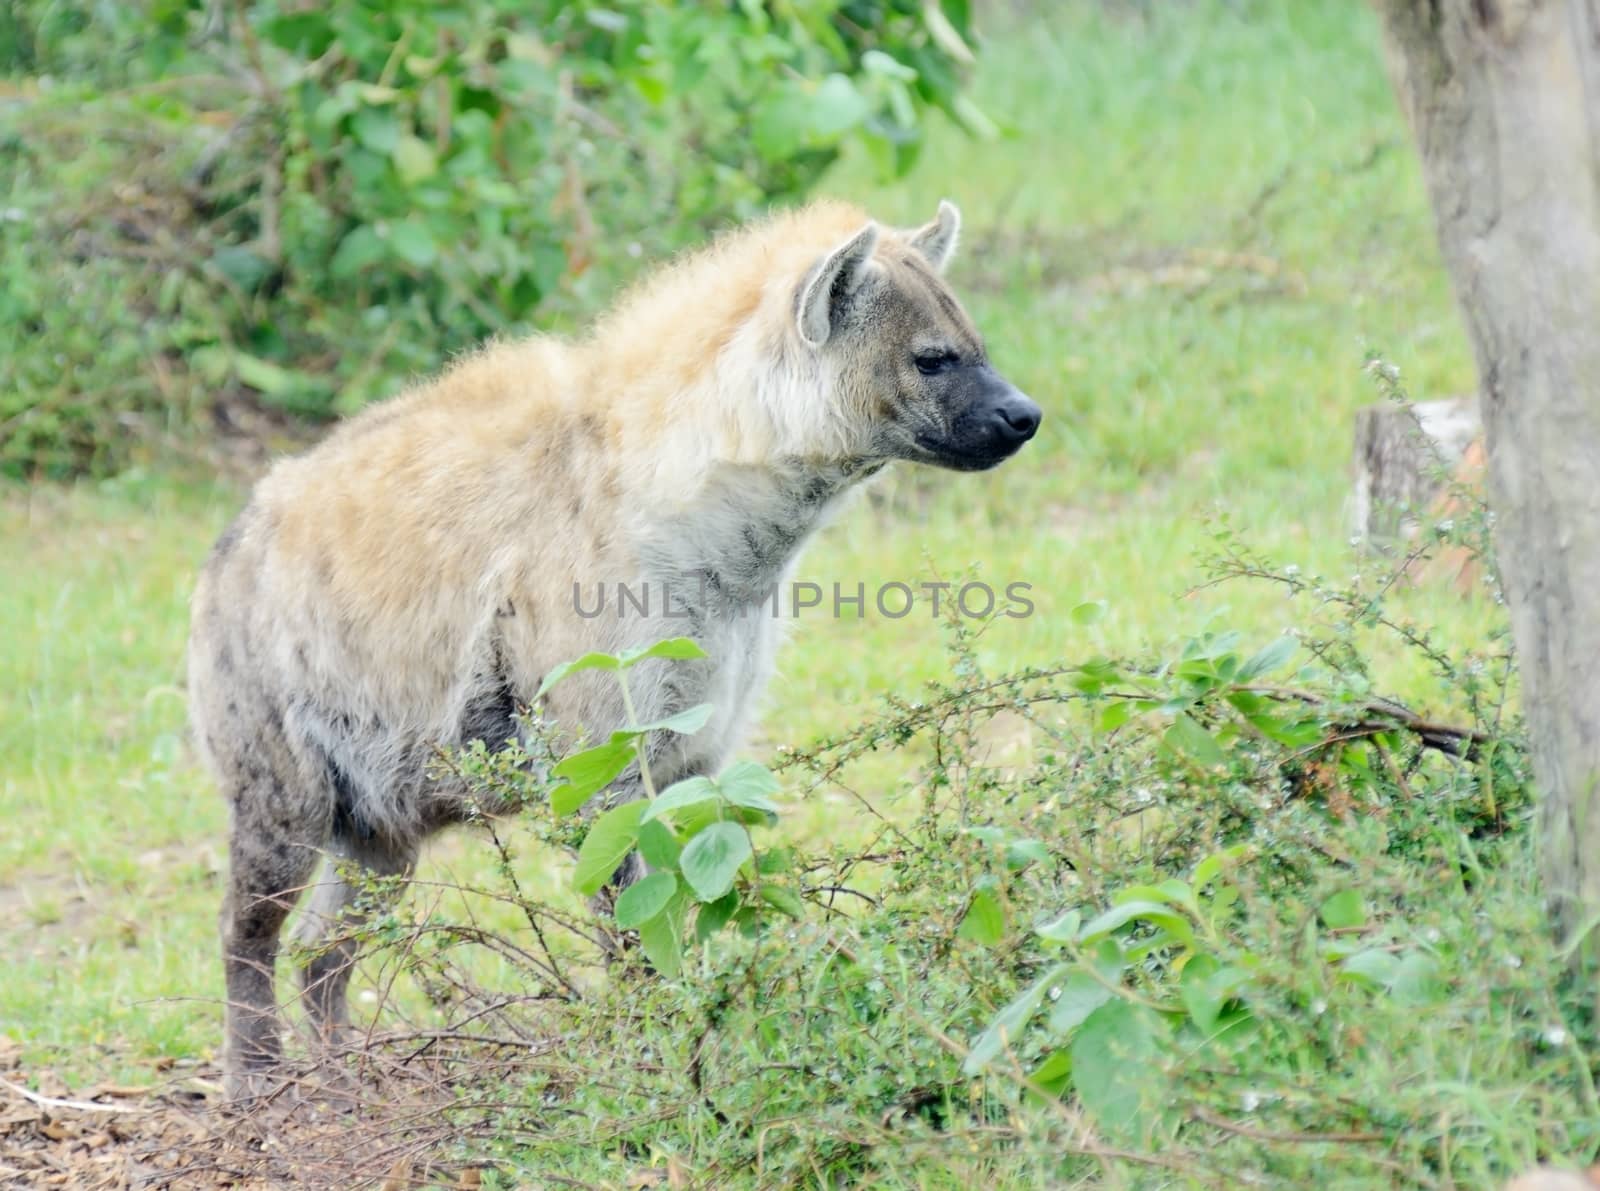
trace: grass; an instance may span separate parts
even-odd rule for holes
[[[1345,508],[1353,412],[1377,398],[1361,367],[1369,349],[1399,363],[1418,399],[1469,391],[1472,363],[1435,250],[1417,166],[1381,70],[1375,22],[1364,6],[1335,3],[1153,5],[1145,18],[1080,4],[1001,32],[984,51],[976,98],[1008,131],[984,143],[941,129],[909,178],[885,186],[847,159],[829,184],[890,221],[922,222],[942,195],[961,204],[968,224],[953,280],[989,339],[995,362],[1046,409],[1039,439],[999,472],[977,477],[900,472],[823,534],[806,557],[801,577],[849,587],[973,574],[996,586],[1029,582],[1035,615],[996,621],[978,641],[981,661],[995,671],[1165,645],[1214,622],[1242,628],[1261,645],[1299,614],[1271,589],[1195,590],[1211,517],[1222,513],[1252,544],[1286,564],[1341,579],[1363,564],[1349,547]],[[225,814],[183,745],[182,661],[187,598],[200,560],[244,493],[237,486],[159,467],[104,483],[0,490],[0,815],[11,827],[0,839],[0,1028],[22,1042],[30,1060],[101,1077],[158,1056],[208,1055],[220,1041],[220,974],[213,943]],[[781,659],[758,749],[846,730],[886,692],[911,696],[948,666],[924,609],[906,617],[803,617]],[[1493,602],[1425,588],[1398,596],[1401,609],[1463,649],[1479,648],[1501,621]],[[1446,719],[1459,701],[1411,657],[1377,653],[1378,686]],[[798,830],[814,836],[852,830],[847,803],[822,798],[795,810]],[[908,758],[888,753],[861,762],[855,781],[885,789],[905,783]],[[439,852],[459,874],[491,863],[472,843],[449,842]],[[1495,893],[1524,918],[1534,914],[1532,895],[1513,886]],[[1086,626],[1070,610],[1104,600],[1107,615]],[[1493,1160],[1504,1165],[1536,1155],[1509,1142]],[[1490,1104],[1509,1090],[1464,1087]],[[1503,1045],[1487,1026],[1475,1046]]]
[[[806,557],[802,574],[825,585],[925,580],[971,569],[995,586],[1028,581],[1038,610],[1028,620],[999,620],[983,639],[984,662],[1002,668],[1133,647],[1193,630],[1219,611],[1217,598],[1187,597],[1208,515],[1221,508],[1262,547],[1308,569],[1340,573],[1352,565],[1343,519],[1351,412],[1376,398],[1361,372],[1363,344],[1381,342],[1428,396],[1469,387],[1469,361],[1431,241],[1425,202],[1399,119],[1380,74],[1372,20],[1341,5],[1299,5],[1250,20],[1218,9],[1144,24],[1078,11],[989,47],[977,98],[1012,127],[1008,135],[983,144],[946,129],[909,178],[885,188],[848,162],[831,185],[888,219],[919,223],[943,194],[962,204],[969,226],[954,275],[1001,368],[1042,403],[1047,416],[1038,441],[1007,467],[981,478],[901,472],[888,480],[886,508],[858,507],[825,532]],[[197,566],[243,492],[156,471],[99,485],[6,492],[3,553],[21,561],[1,590],[0,814],[27,827],[0,842],[14,897],[25,909],[38,878],[71,900],[80,886],[122,912],[75,911],[30,939],[22,957],[41,978],[7,983],[0,1012],[31,1044],[50,1049],[112,1040],[196,1048],[215,1040],[215,1016],[192,1006],[149,1012],[145,998],[217,994],[210,930],[224,815],[182,748],[184,613]],[[930,615],[834,619],[821,610],[798,625],[769,699],[766,736],[795,744],[851,724],[852,708],[884,691],[911,691],[943,669]],[[1167,276],[1167,262],[1204,261],[1211,254],[1262,257],[1278,276],[1224,267]],[[1266,594],[1227,613],[1270,637],[1290,615]],[[1089,634],[1064,613],[1099,598],[1110,612]],[[122,921],[159,906],[162,930],[132,939]],[[1480,611],[1437,601],[1426,613],[1483,627]],[[63,948],[73,957],[76,992],[60,988]],[[190,1022],[147,1035],[146,1021]]]

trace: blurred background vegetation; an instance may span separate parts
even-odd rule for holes
[[[980,132],[991,125],[960,91],[972,55],[968,0],[813,0],[775,5],[514,0],[351,3],[56,0],[5,6],[0,20],[0,266],[0,322],[17,332],[0,374],[0,467],[17,476],[108,472],[126,464],[140,442],[259,408],[312,418],[348,413],[496,332],[568,326],[638,266],[806,191],[852,140],[889,176],[916,161],[930,108]]]

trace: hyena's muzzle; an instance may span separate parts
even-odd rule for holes
[[[932,457],[929,461],[955,470],[976,471],[994,467],[1016,453],[1036,433],[1043,414],[1038,405],[990,367],[986,362],[952,368],[943,379],[948,389],[946,408],[952,412],[941,430],[927,430],[917,435],[916,443]]]

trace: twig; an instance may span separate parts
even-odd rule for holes
[[[1391,1139],[1381,1134],[1355,1132],[1309,1133],[1292,1131],[1286,1132],[1276,1132],[1257,1128],[1227,1119],[1202,1107],[1197,1106],[1191,1109],[1191,1115],[1199,1121],[1252,1140],[1276,1143],[1381,1143]]]
[[[87,1101],[49,1097],[0,1077],[0,1085],[29,1101],[47,1108],[68,1109],[78,1111],[129,1114],[134,1114],[148,1111],[147,1106],[108,1105]]]

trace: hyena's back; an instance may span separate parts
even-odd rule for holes
[[[354,420],[309,454],[281,463],[262,483],[207,562],[193,607],[190,690],[198,739],[228,789],[263,768],[306,793],[296,813],[360,818],[359,830],[404,844],[436,825],[425,802],[417,751],[475,738],[501,743],[510,732],[510,715],[567,647],[560,618],[534,615],[571,601],[571,574],[613,569],[617,545],[584,528],[610,522],[605,423],[565,404],[560,352],[551,344],[501,348],[469,361],[432,386]],[[270,767],[257,742],[274,741]]]

